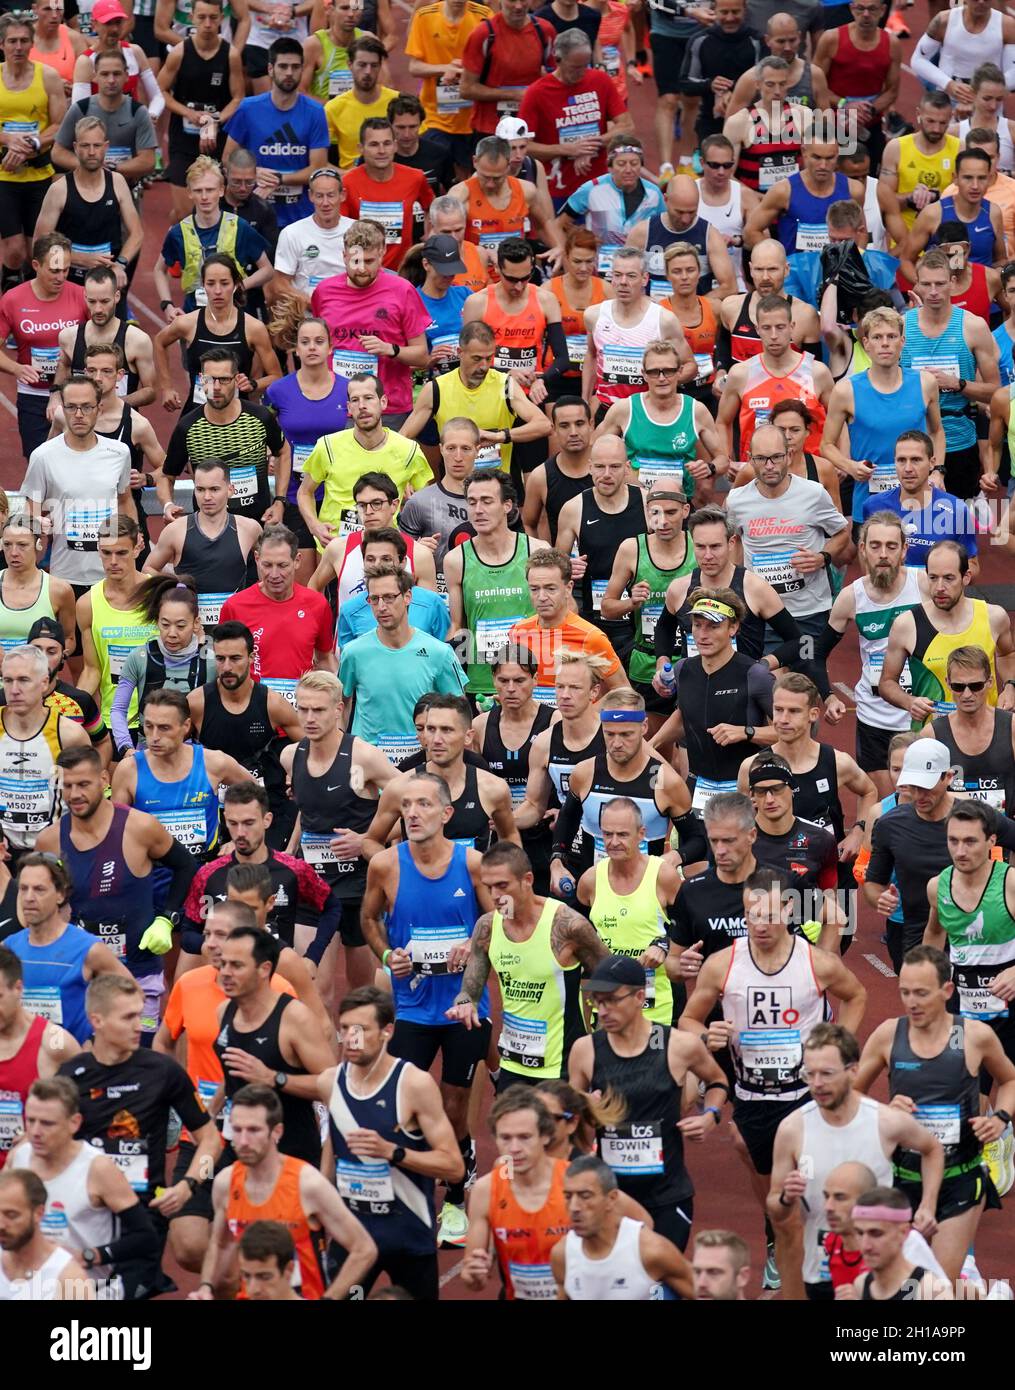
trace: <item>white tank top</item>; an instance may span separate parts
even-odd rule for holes
[[[998,166],[999,172],[1010,175],[1015,167],[1015,144],[1013,144],[1009,119],[1005,118],[1002,114],[997,120],[995,128],[999,138],[1000,146]],[[969,132],[973,125],[971,118],[965,118],[959,122],[958,130],[959,137],[964,147]]]
[[[899,732],[906,731],[910,725],[908,713],[889,704],[873,691],[879,682],[890,629],[896,617],[920,604],[922,600],[918,570],[906,568],[904,586],[897,596],[884,603],[870,596],[862,578],[853,581],[855,620],[858,629],[861,672],[855,687],[858,720],[873,727]],[[912,683],[908,659],[904,664],[900,682],[904,690],[911,693]]]
[[[617,323],[614,316],[615,302],[608,299],[602,303],[593,336],[597,354],[598,377],[596,392],[602,401],[611,401],[644,387],[641,369],[644,350],[649,342],[659,339],[661,335],[661,304],[650,300],[641,321],[635,326],[625,326]]]
[[[45,1181],[47,1202],[40,1229],[47,1238],[57,1243],[74,1249],[93,1248],[108,1244],[116,1238],[118,1225],[113,1213],[104,1207],[92,1207],[88,1194],[88,1177],[93,1162],[104,1154],[102,1150],[81,1141],[76,1155],[61,1173]],[[13,1168],[30,1168],[32,1155],[31,1145],[24,1141],[10,1153],[9,1162]],[[95,1277],[102,1278],[102,1271],[96,1266]]]
[[[864,207],[865,219],[869,236],[869,248],[881,251],[887,251],[887,234],[884,225],[877,194],[879,180],[869,175],[866,180],[866,193]]]
[[[825,1237],[823,1185],[829,1173],[844,1162],[856,1162],[871,1168],[878,1186],[892,1186],[892,1164],[884,1153],[879,1134],[878,1115],[882,1107],[869,1097],[861,1096],[858,1112],[847,1126],[834,1126],[826,1121],[819,1106],[813,1101],[799,1109],[803,1127],[800,1150],[801,1162],[806,1155],[809,1178],[804,1198],[807,1205],[804,1233],[803,1279],[809,1284],[829,1280],[827,1261],[823,1246]]]
[[[10,1279],[5,1272],[0,1257],[0,1301],[55,1301],[62,1296],[58,1281],[64,1269],[73,1257],[69,1252],[57,1247],[39,1268],[27,1279]]]
[[[1004,48],[1002,11],[995,9],[991,10],[989,20],[984,30],[977,34],[970,33],[963,22],[964,11],[961,6],[950,11],[940,53],[936,65],[951,78],[970,84],[974,71],[987,61],[1001,67]]]
[[[797,1100],[809,1092],[799,1075],[802,1062],[802,1045],[812,1028],[825,1019],[825,995],[815,979],[811,947],[802,937],[792,937],[793,947],[785,966],[774,974],[766,974],[755,964],[747,937],[732,943],[732,958],[722,990],[723,1017],[733,1025],[731,1046],[736,1072],[735,1093],[740,1100]]]
[[[723,236],[742,236],[744,224],[742,206],[742,185],[736,180],[732,180],[730,187],[731,201],[724,205],[710,205],[704,202],[699,188],[698,214],[701,219],[717,229]],[[742,246],[728,246],[728,251],[736,273],[738,291],[746,288],[742,270]]]
[[[648,1301],[660,1298],[660,1286],[646,1272],[641,1260],[639,1245],[642,1223],[625,1216],[621,1221],[614,1247],[609,1256],[601,1260],[590,1260],[584,1253],[582,1238],[570,1230],[565,1238],[565,1291],[570,1301]]]

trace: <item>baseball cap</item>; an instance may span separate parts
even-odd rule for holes
[[[422,255],[432,266],[443,274],[458,275],[466,273],[466,269],[458,243],[450,234],[437,234],[428,238],[422,248]]]
[[[626,956],[613,955],[605,958],[598,964],[590,978],[583,982],[582,987],[587,992],[604,994],[611,993],[622,987],[644,988],[646,981],[645,968],[634,959]]]
[[[508,116],[501,119],[496,127],[495,133],[498,137],[509,140],[520,139],[534,139],[534,134],[525,121],[517,117]]]
[[[46,617],[41,617],[31,626],[26,641],[30,643],[37,638],[42,637],[50,638],[64,646],[66,637],[62,624],[54,618]]]
[[[128,16],[118,0],[97,0],[92,11],[93,20],[98,23],[106,23],[121,19],[127,19]]]
[[[951,754],[947,746],[938,740],[921,738],[907,748],[898,782],[898,786],[915,786],[926,789],[935,787],[952,766]]]

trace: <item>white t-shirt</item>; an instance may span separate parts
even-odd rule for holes
[[[99,528],[117,511],[117,496],[128,490],[130,484],[131,454],[125,443],[100,437],[92,450],[81,451],[70,449],[61,435],[47,441],[32,452],[21,491],[23,496],[39,501],[53,517],[53,537],[50,570],[53,575],[76,585],[90,585],[103,580],[103,570],[98,551]]]
[[[337,228],[329,230],[322,228],[311,215],[285,227],[280,234],[275,255],[275,269],[292,279],[294,289],[301,294],[310,294],[320,281],[345,272],[344,249],[344,236],[353,223],[353,219],[341,215]]]

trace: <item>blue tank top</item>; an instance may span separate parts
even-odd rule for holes
[[[153,896],[153,872],[139,878],[128,868],[122,849],[124,831],[130,808],[114,804],[112,825],[105,839],[94,849],[83,851],[75,847],[71,835],[71,818],[67,815],[60,820],[61,855],[72,880],[71,903],[74,917],[84,929],[95,936],[138,978],[162,971],[162,958],[149,951],[139,949],[138,942],[155,916]]]
[[[941,224],[950,221],[961,222],[966,228],[970,245],[969,258],[971,262],[978,263],[988,267],[993,265],[995,236],[991,221],[991,203],[985,198],[974,221],[969,223],[960,217],[955,207],[954,196],[950,195],[941,199]],[[936,233],[931,239],[931,246],[937,243]]]
[[[919,371],[903,369],[901,385],[895,392],[880,392],[871,385],[869,371],[863,371],[850,378],[854,396],[854,417],[849,426],[851,458],[858,460],[870,460],[876,468],[870,482],[855,482],[853,491],[852,520],[862,522],[864,514],[864,505],[871,494],[871,483],[875,492],[887,491],[897,485],[894,458],[894,445],[898,434],[907,429],[926,430],[926,414]]]
[[[461,974],[449,974],[444,964],[450,946],[470,940],[480,909],[468,868],[468,846],[456,842],[447,870],[439,880],[425,877],[417,868],[405,841],[398,844],[399,886],[393,910],[386,916],[389,944],[409,951],[414,960],[414,974],[404,979],[391,978],[397,1017],[413,1023],[433,1027],[447,1027],[446,1013],[461,990]],[[489,1016],[489,994],[485,989],[477,1007],[481,1019]]]
[[[7,938],[4,944],[20,958],[23,968],[24,988],[22,1002],[25,1008],[63,1026],[79,1042],[84,1043],[93,1033],[85,1011],[85,995],[87,984],[84,972],[87,955],[95,944],[95,938],[78,926],[69,923],[59,938],[45,946],[32,945],[27,928]]]
[[[152,814],[191,854],[202,857],[215,846],[218,836],[219,805],[216,790],[209,781],[205,765],[205,749],[199,744],[187,744],[194,751],[190,774],[177,782],[164,782],[153,777],[145,749],[139,749],[135,755],[137,782],[134,805],[138,809]],[[172,875],[169,869],[157,868],[153,870],[153,890],[155,911],[159,911],[163,905]]]
[[[308,399],[300,388],[296,372],[270,384],[264,394],[265,401],[277,416],[279,425],[291,449],[292,464],[286,499],[288,503],[295,504],[306,460],[320,438],[345,428],[347,424],[347,402],[348,380],[336,375],[331,392],[321,400]],[[318,504],[323,500],[324,489],[323,484],[315,494]]]
[[[367,1097],[354,1096],[347,1085],[345,1064],[339,1064],[329,1106],[329,1117],[336,1164],[336,1185],[341,1196],[370,1233],[381,1253],[395,1250],[408,1255],[432,1255],[435,1241],[434,1180],[380,1160],[362,1160],[353,1154],[344,1137],[353,1129],[371,1129],[388,1141],[417,1152],[429,1148],[422,1134],[400,1125],[399,1090],[408,1063],[399,1059],[384,1082]]]
[[[965,310],[953,306],[949,321],[943,333],[936,337],[929,337],[920,329],[918,308],[905,312],[905,338],[901,360],[902,366],[928,370],[937,369],[968,380],[976,377],[976,364],[974,354],[966,344],[963,330]],[[972,405],[960,393],[940,391],[940,408],[947,449],[950,452],[971,447],[976,444],[976,430]]]
[[[789,256],[798,252],[819,251],[828,243],[826,216],[831,203],[850,199],[849,180],[844,174],[836,174],[833,192],[826,197],[820,197],[810,192],[804,183],[802,173],[791,174],[789,181],[791,192],[787,210],[781,214],[778,221],[776,235]]]
[[[1013,343],[1006,326],[1003,322],[993,332],[993,337],[998,346],[999,360],[1000,383],[1003,387],[1010,385],[1015,378],[1015,364],[1013,364]]]
[[[664,254],[670,245],[680,242],[687,242],[698,251],[700,275],[696,291],[698,295],[707,295],[713,286],[713,277],[707,254],[707,241],[710,224],[700,217],[684,232],[671,232],[663,223],[661,215],[652,215],[649,221],[646,242],[650,280],[649,293],[653,300],[666,300],[673,292],[665,270]]]

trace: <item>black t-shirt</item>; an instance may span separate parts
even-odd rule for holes
[[[720,880],[714,867],[685,881],[671,912],[672,938],[680,947],[689,948],[702,941],[702,954],[706,958],[729,946],[736,940],[746,935],[745,915],[743,899],[744,883],[727,883]]]
[[[205,1125],[209,1118],[187,1073],[173,1058],[141,1047],[126,1062],[111,1066],[100,1064],[92,1053],[82,1053],[59,1068],[58,1074],[69,1078],[79,1088],[82,1123],[77,1136],[103,1150],[119,1166],[142,1201],[154,1195],[155,1187],[165,1185],[167,1127],[170,1109],[174,1109],[191,1132]]]
[[[821,919],[824,890],[838,888],[838,853],[836,839],[829,830],[797,817],[789,832],[779,836],[766,833],[759,828],[753,849],[755,859],[760,866],[776,870],[788,870],[793,876],[793,886],[803,896],[793,912],[794,923]]]

